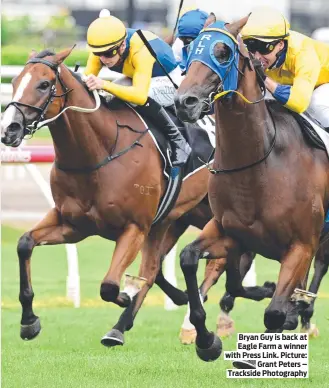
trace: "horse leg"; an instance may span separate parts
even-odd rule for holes
[[[220,227],[214,218],[205,226],[198,239],[193,242],[183,249],[180,256],[181,266],[186,282],[191,312],[190,313],[190,321],[195,327],[197,333],[196,342],[196,350],[199,357],[205,361],[215,360],[220,356],[222,349],[221,340],[215,334],[208,331],[205,324],[206,315],[200,297],[197,281],[198,260],[203,257],[208,259],[221,258],[228,258],[233,251],[238,251],[237,243],[232,239],[228,237],[223,237],[220,232]]]
[[[283,258],[281,262],[281,266],[276,290],[270,304],[265,311],[264,319],[264,323],[267,329],[280,329],[285,324],[288,308],[288,302],[294,290],[298,284],[303,284],[307,276],[311,260],[312,260],[312,252],[309,246],[306,246],[299,243],[291,247],[291,248]]]
[[[225,269],[225,259],[215,259],[213,260],[208,260],[205,269],[205,277],[200,287],[199,292],[203,302],[205,302],[207,297],[207,293],[212,286],[216,284],[219,278]],[[184,317],[183,323],[180,330],[179,339],[182,344],[187,345],[194,343],[197,335],[195,328],[192,324],[189,319],[190,315],[190,308],[189,305],[187,311]]]
[[[119,293],[120,289],[120,282],[123,274],[127,267],[133,262],[142,246],[145,238],[145,232],[140,229],[137,225],[132,223],[127,225],[127,226],[123,232],[117,240],[110,267],[101,284],[100,291],[100,295],[103,300],[107,302],[112,302],[122,307],[126,307],[131,303],[132,299],[126,292]]]
[[[186,292],[178,289],[168,282],[165,278],[162,271],[162,264],[165,259],[165,255],[167,255],[177,242],[180,236],[185,232],[188,227],[188,225],[177,220],[171,224],[167,231],[163,242],[161,248],[162,255],[161,256],[161,264],[158,273],[156,277],[155,282],[170,299],[178,306],[185,305],[188,303],[188,298]]]
[[[317,294],[322,280],[325,274],[327,273],[329,265],[329,253],[323,252],[321,247],[316,255],[314,263],[314,275],[310,286],[309,291],[315,294]],[[310,321],[314,313],[314,307],[315,299],[308,306],[300,311],[302,327],[301,331],[309,333],[310,336],[315,337],[319,336],[319,331],[315,324],[311,324]]]
[[[217,323],[217,333],[220,337],[224,338],[229,336],[234,333],[234,322],[229,315],[234,306],[235,298],[227,292],[223,296],[219,303],[221,310],[218,316]],[[240,272],[243,280],[250,269],[253,261],[255,257],[255,253],[251,252],[246,252],[241,256],[240,267]],[[260,292],[259,298],[270,298],[273,296],[276,286],[274,282],[270,282],[266,281],[263,286],[259,288]]]
[[[19,299],[22,306],[21,331],[20,335],[23,340],[30,340],[36,337],[41,331],[40,319],[34,314],[32,306],[34,295],[31,278],[31,258],[34,247],[44,245],[51,245],[67,243],[75,243],[87,237],[80,234],[69,225],[63,222],[60,215],[54,207],[46,215],[32,230],[23,234],[18,242],[17,251],[19,260],[20,280],[20,290]]]
[[[169,225],[161,224],[153,228],[145,241],[142,251],[142,260],[139,273],[139,276],[145,278],[146,282],[137,294],[133,297],[132,301],[126,309],[122,313],[118,321],[110,331],[102,338],[101,342],[104,346],[111,347],[124,344],[124,332],[130,330],[133,326],[134,320],[149,290],[154,284],[160,265],[160,259],[162,250],[161,248],[161,244],[164,238],[165,231]]]
[[[216,325],[217,331],[217,335],[223,338],[229,337],[233,334],[235,330],[234,325],[234,321],[229,315],[234,306],[235,298],[226,291],[219,303],[220,308],[221,310],[218,316]],[[249,270],[254,259],[255,255],[251,252],[247,252],[242,255],[240,265],[240,272],[243,279]]]

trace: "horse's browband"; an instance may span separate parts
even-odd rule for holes
[[[30,58],[32,59],[28,60],[26,64],[35,63],[41,63],[46,65],[56,72],[58,69],[58,64],[56,64],[54,63],[41,58]]]
[[[222,33],[226,35],[232,39],[237,45],[239,44],[237,40],[229,31],[218,28],[213,28],[209,27],[211,28],[206,28],[202,30],[201,30],[200,34],[204,32],[211,31],[221,32]]]

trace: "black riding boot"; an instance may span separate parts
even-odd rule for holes
[[[140,108],[143,114],[151,119],[153,123],[161,128],[167,140],[170,142],[172,150],[172,157],[171,159],[173,167],[180,167],[185,165],[191,152],[191,148],[185,139],[168,114],[163,107],[151,98],[148,98],[146,104]]]

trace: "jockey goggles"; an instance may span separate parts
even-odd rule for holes
[[[93,54],[96,56],[102,56],[107,58],[111,58],[115,57],[118,53],[118,51],[121,45],[122,45],[122,41],[120,44],[105,51],[101,52],[94,52]]]
[[[244,44],[245,44],[249,52],[253,53],[258,52],[262,55],[266,55],[271,53],[274,49],[276,45],[280,42],[280,40],[276,40],[272,42],[266,42],[259,40],[251,38],[249,38],[244,40]]]

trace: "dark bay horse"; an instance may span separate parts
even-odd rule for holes
[[[39,318],[33,312],[33,293],[30,268],[32,252],[35,246],[78,242],[91,235],[98,235],[117,242],[110,267],[101,285],[100,293],[103,300],[113,302],[126,309],[113,329],[101,341],[106,346],[122,344],[124,331],[132,327],[134,319],[147,293],[154,281],[179,304],[187,303],[186,294],[170,286],[159,272],[161,258],[167,253],[190,224],[202,228],[212,217],[208,201],[204,201],[207,191],[208,170],[202,169],[184,182],[175,207],[164,221],[152,226],[152,222],[166,184],[162,174],[162,161],[151,138],[146,132],[142,122],[131,108],[124,105],[119,109],[112,111],[102,104],[99,109],[92,113],[85,114],[70,110],[65,111],[54,121],[48,123],[53,140],[56,156],[56,163],[51,172],[51,187],[55,205],[40,223],[20,238],[18,246],[20,272],[20,300],[22,307],[21,338],[32,339],[37,336],[41,329]],[[72,50],[66,50],[57,54],[47,51],[32,55],[22,72],[13,82],[14,96],[2,118],[2,142],[7,145],[18,146],[25,134],[27,126],[34,122],[55,117],[67,106],[94,108],[95,101],[77,77],[62,64]],[[139,276],[145,279],[137,278],[133,295],[118,291],[122,275],[135,258],[139,250],[143,250]],[[219,267],[223,268],[223,260],[219,260],[219,265],[214,268],[215,274],[211,275],[213,269],[209,265],[204,286],[205,292],[212,284]],[[112,154],[111,162],[100,166],[100,162],[105,160]],[[265,289],[265,297],[272,290]],[[130,150],[124,154],[121,150]]]
[[[268,258],[279,261],[281,265],[276,291],[264,315],[265,326],[270,331],[282,331],[288,311],[291,307],[290,299],[296,287],[305,289],[307,277],[312,259],[318,248],[325,213],[328,208],[329,184],[329,160],[324,150],[314,148],[307,143],[296,120],[290,112],[276,102],[267,107],[262,97],[260,77],[256,74],[251,60],[243,44],[239,43],[237,36],[247,21],[247,17],[239,21],[225,26],[213,24],[203,31],[194,42],[189,55],[187,76],[178,90],[175,101],[178,115],[183,120],[194,122],[209,103],[214,102],[216,118],[216,147],[213,174],[209,181],[209,198],[214,217],[206,226],[197,240],[186,247],[181,254],[181,266],[185,277],[191,309],[190,319],[197,331],[196,347],[199,357],[207,361],[217,359],[221,353],[222,346],[219,338],[207,330],[205,323],[205,313],[198,297],[196,274],[199,259],[204,257],[208,259],[222,257],[227,259],[226,270],[227,275],[226,288],[232,296],[254,297],[255,289],[242,286],[239,265],[241,254],[248,250],[259,253]],[[222,97],[228,93],[232,95]]]

